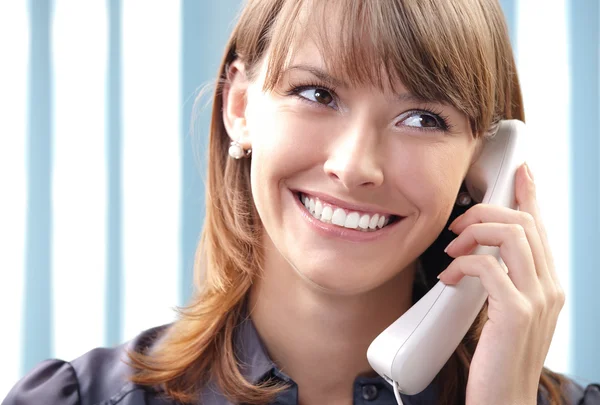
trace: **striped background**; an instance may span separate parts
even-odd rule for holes
[[[209,110],[191,111],[197,89],[213,81],[240,0],[105,0],[0,0],[0,359],[0,398],[4,397],[15,381],[40,360],[50,357],[71,359],[96,346],[113,345],[135,336],[140,330],[173,320],[172,308],[185,303],[191,293],[192,259],[202,223],[203,200],[202,165],[197,162],[206,141]],[[597,0],[546,0],[505,0],[501,2],[507,16],[523,86],[530,138],[529,159],[538,183],[538,193],[562,282],[568,294],[546,365],[579,379],[600,381],[600,301],[598,294],[600,275],[597,253],[600,243],[600,186],[599,31],[600,10]],[[194,133],[189,132],[192,115],[197,119]]]

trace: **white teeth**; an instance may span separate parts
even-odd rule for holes
[[[317,200],[315,207],[314,214],[315,218],[320,219],[323,211],[323,206],[320,200]]]
[[[343,226],[344,226],[346,218],[346,214],[344,210],[340,208],[337,208],[334,212],[331,221],[334,225]]]
[[[369,224],[369,228],[371,229],[375,229],[378,223],[379,217],[378,213],[377,215],[376,213],[371,219]]]
[[[363,229],[367,229],[369,226],[369,219],[370,219],[369,215],[365,214],[360,218],[358,226]]]
[[[352,212],[346,216],[346,221],[345,219],[344,227],[354,229],[358,226],[359,222],[360,215],[356,212]]]
[[[321,221],[327,221],[327,222],[332,220],[333,212],[332,208],[329,206],[325,206],[321,215]]]
[[[322,222],[329,223],[350,229],[354,229],[364,231],[374,231],[383,228],[390,222],[390,218],[384,215],[375,214],[371,216],[367,214],[361,214],[357,212],[348,212],[341,208],[337,208],[324,204],[317,198],[311,198],[301,193],[300,199],[308,211],[318,220]]]

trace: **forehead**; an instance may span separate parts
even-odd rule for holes
[[[263,89],[272,90],[281,80],[286,69],[297,63],[308,63],[330,73],[347,87],[374,87],[385,93],[397,94],[408,91],[426,101],[455,104],[449,95],[454,92],[451,82],[442,77],[447,73],[442,66],[452,64],[444,60],[444,55],[435,55],[435,66],[431,66],[432,60],[426,55],[432,55],[432,38],[416,38],[413,32],[415,23],[397,13],[399,5],[397,1],[329,0],[303,0],[289,3],[289,7],[270,32],[271,37],[266,56],[266,78]]]
[[[313,39],[307,39],[295,49],[291,50],[279,78],[283,80],[288,77],[292,77],[300,75],[304,77],[308,75],[316,78],[333,88],[349,88],[357,86],[364,87],[373,87],[373,83],[366,77],[348,79],[347,75],[339,75],[340,69],[336,69],[335,63],[327,63],[327,56],[323,54],[322,50]],[[399,94],[417,99],[413,101],[423,101],[415,95],[410,94],[403,83],[397,78],[392,79],[384,69],[380,67],[381,70],[379,74],[382,79],[383,85],[378,89],[391,98]]]
[[[345,41],[339,33],[334,32],[332,28],[322,29],[308,27],[293,36],[294,40],[289,42],[285,48],[272,47],[266,55],[266,82],[276,84],[288,74],[303,71],[317,76],[322,80],[335,87],[375,87],[385,93],[398,93],[406,91],[406,87],[403,83],[397,71],[382,61],[382,56],[378,54],[378,50],[366,41],[354,41],[350,44]]]
[[[399,94],[405,90],[425,101],[451,105],[468,117],[477,133],[488,126],[494,117],[504,115],[509,99],[504,95],[514,75],[508,76],[513,71],[510,45],[497,0],[464,0],[442,1],[396,0],[280,0],[282,7],[265,30],[248,36],[248,48],[241,46],[241,54],[260,55],[255,58],[250,57],[250,77],[255,78],[259,72],[264,74],[263,91],[272,91],[282,78],[285,69],[298,60],[307,61],[317,65],[352,87],[371,86],[386,92],[390,88],[393,94]]]

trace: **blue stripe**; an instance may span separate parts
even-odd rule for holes
[[[121,0],[110,0],[107,2],[109,27],[108,38],[108,61],[106,111],[106,155],[108,188],[107,193],[107,235],[106,246],[107,250],[106,271],[105,344],[110,346],[118,344],[122,338],[123,307],[122,268],[122,169],[121,161],[122,157],[122,125],[121,110],[122,106],[121,67]]]
[[[516,52],[518,44],[517,41],[517,7],[516,2],[519,0],[500,0],[501,6],[505,15],[506,20],[512,45],[515,56],[516,60]]]
[[[218,2],[201,2],[193,0],[182,0],[182,7],[182,122],[182,181],[181,234],[182,244],[181,251],[180,288],[179,295],[181,304],[186,303],[191,296],[193,289],[193,261],[204,218],[204,185],[210,117],[210,106],[203,108],[212,93],[208,91],[199,107],[193,109],[194,100],[200,89],[207,83],[214,83],[221,57],[237,11],[241,3],[240,0],[225,0]],[[190,123],[194,120],[193,134]]]
[[[599,30],[599,3],[595,0],[569,1],[570,68],[571,86],[571,157],[571,216],[572,220],[571,235],[571,290],[573,329],[573,343],[571,347],[571,370],[577,376],[596,381],[600,380],[600,324],[599,320],[600,306],[598,289],[600,285],[600,260],[598,256],[598,250],[600,246],[599,217],[600,199],[600,165],[598,159],[600,148],[600,123],[599,119],[600,105],[598,72],[600,71],[598,43],[600,39]]]
[[[196,1],[183,1],[181,10],[182,26],[182,72],[181,77],[182,113],[181,122],[182,133],[181,152],[182,156],[181,237],[181,261],[179,295],[180,304],[187,302],[192,294],[193,262],[196,246],[203,220],[204,204],[204,189],[199,166],[195,161],[193,150],[193,142],[202,142],[201,150],[206,150],[206,141],[195,139],[192,135],[190,121],[192,117],[195,93],[203,78],[202,53],[202,23],[199,21],[207,4]]]
[[[38,362],[52,356],[52,296],[51,287],[52,211],[51,206],[52,152],[52,91],[51,87],[52,79],[50,50],[51,36],[50,24],[52,9],[52,1],[30,0],[28,7],[31,33],[29,75],[27,162],[27,182],[28,198],[27,202],[24,303],[23,345],[21,374],[27,371]]]

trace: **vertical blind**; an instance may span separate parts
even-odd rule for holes
[[[204,204],[202,168],[197,157],[204,155],[210,108],[192,110],[197,91],[214,80],[223,50],[241,1],[172,0],[168,1],[114,0],[83,2],[76,0],[0,0],[0,277],[0,358],[0,399],[18,379],[39,361],[52,357],[72,359],[97,346],[110,346],[129,339],[144,329],[174,320],[173,308],[186,302],[191,293],[193,255],[200,234]],[[529,161],[536,177],[538,194],[562,283],[568,295],[546,364],[583,381],[600,379],[600,353],[595,345],[600,339],[598,286],[600,279],[595,251],[599,245],[599,142],[598,29],[600,14],[597,1],[552,0],[541,6],[534,0],[506,0],[501,2],[507,17],[522,82],[529,133]],[[194,132],[189,125],[195,118]]]

